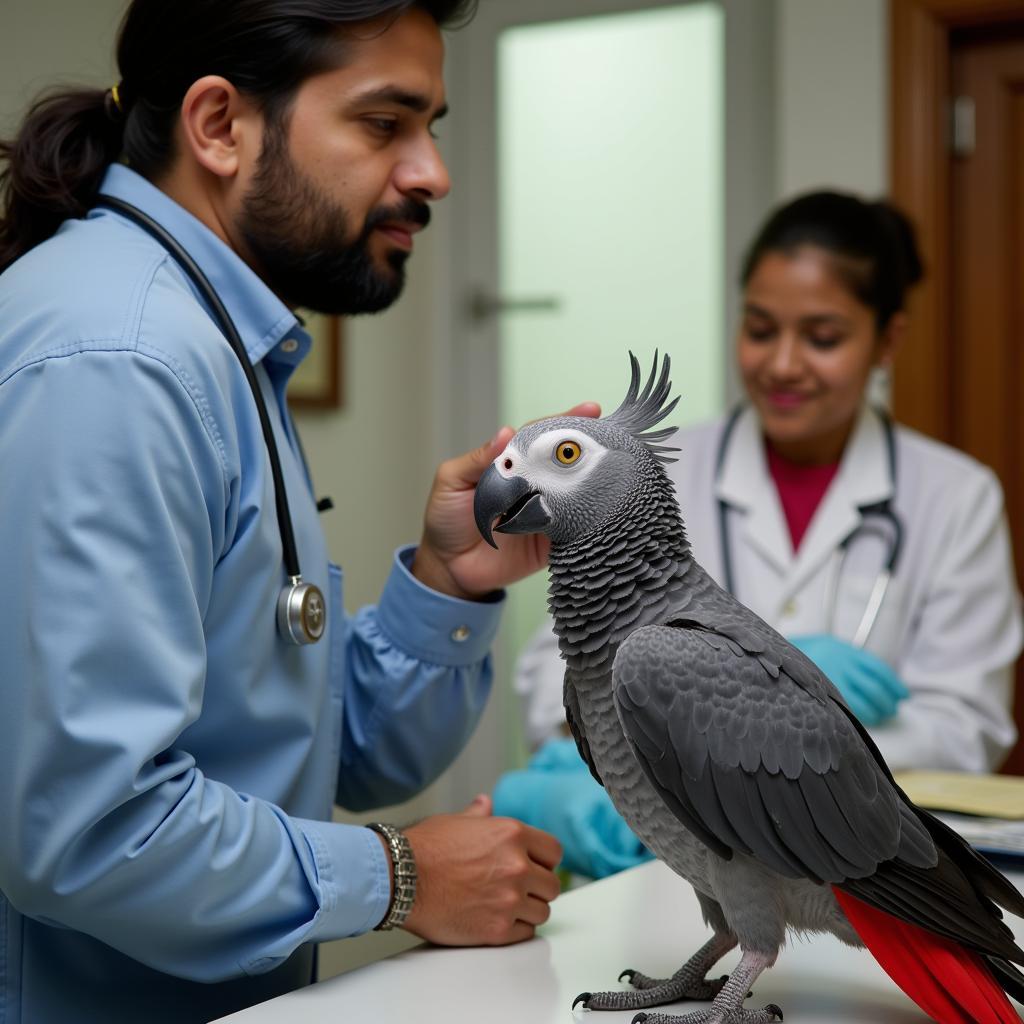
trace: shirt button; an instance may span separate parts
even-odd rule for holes
[[[798,608],[796,602],[791,599],[782,607],[782,618],[790,618],[796,615]]]
[[[471,632],[470,628],[465,625],[460,625],[453,630],[450,635],[453,642],[458,643],[462,643],[469,639]]]
[[[298,349],[299,345],[298,341],[292,338],[288,338],[281,343],[281,350],[286,353],[293,353]]]

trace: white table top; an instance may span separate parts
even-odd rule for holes
[[[494,949],[453,949],[422,946],[221,1019],[232,1024],[264,1024],[287,1021],[320,1024],[367,1020],[424,1024],[538,1024],[628,1024],[635,1012],[571,1011],[573,999],[581,992],[622,988],[616,980],[622,970],[631,967],[659,977],[670,975],[709,937],[691,887],[657,861],[564,894],[552,906],[552,918],[529,943]],[[774,966],[755,983],[748,1007],[776,1003],[783,1009],[787,1024],[921,1024],[928,1019],[885,975],[867,951],[849,949],[828,935],[793,939]],[[737,951],[725,958],[713,974],[727,973],[739,958]],[[707,1004],[681,1003],[661,1011],[681,1013]],[[1008,920],[1019,942],[1024,938],[1024,921]],[[1024,887],[1024,875],[1013,875],[1017,887]]]

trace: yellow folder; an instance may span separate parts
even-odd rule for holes
[[[937,771],[910,771],[895,774],[896,781],[915,803],[926,809],[1013,820],[1024,820],[1024,777]]]

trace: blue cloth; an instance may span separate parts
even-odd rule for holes
[[[556,836],[563,845],[562,866],[573,872],[595,878],[601,878],[650,859],[651,855],[615,809],[605,789],[591,776],[572,739],[553,739],[544,744],[533,757],[525,770],[506,773],[499,780],[493,794],[495,814],[516,818]]]
[[[850,709],[865,726],[875,726],[889,719],[896,713],[899,702],[909,697],[909,691],[890,666],[877,656],[828,634],[815,634],[791,638],[790,642],[808,656],[839,690]]]
[[[377,837],[365,828],[329,823],[333,798],[352,810],[400,802],[426,785],[450,763],[477,723],[491,684],[489,652],[501,604],[461,602],[425,589],[409,573],[411,550],[399,551],[378,606],[344,616],[340,570],[330,565],[309,484],[283,398],[285,383],[311,343],[292,315],[229,248],[172,200],[125,167],[114,166],[102,189],[144,208],[174,234],[209,275],[239,328],[268,405],[281,456],[303,572],[329,596],[326,639],[301,649],[282,642],[275,629],[275,602],[285,580],[270,468],[253,400],[236,357],[172,259],[147,234],[108,210],[68,223],[0,276],[0,652],[0,1022],[25,1024],[205,1021],[310,980],[313,943],[366,932],[381,920],[389,899],[388,862]]]

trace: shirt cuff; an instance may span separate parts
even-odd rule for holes
[[[493,643],[505,598],[505,591],[498,591],[483,601],[467,601],[437,592],[423,584],[412,575],[411,566],[416,548],[411,545],[397,550],[392,569],[377,606],[378,624],[397,648],[420,660],[452,667],[468,666],[480,662],[488,653]]]
[[[382,921],[390,904],[391,892],[388,856],[376,834],[366,827],[303,819],[292,819],[306,839],[315,861],[319,891],[320,911],[304,941],[320,942],[356,936],[369,931]]]

